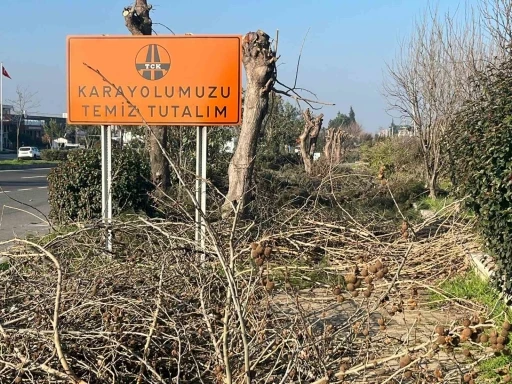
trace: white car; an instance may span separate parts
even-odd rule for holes
[[[38,148],[34,147],[20,147],[18,150],[18,159],[28,158],[35,159],[39,159],[41,158],[41,154]]]

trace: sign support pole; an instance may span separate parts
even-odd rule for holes
[[[204,252],[205,246],[205,242],[206,230],[203,215],[206,215],[206,188],[207,152],[207,126],[198,126],[197,129],[196,152],[196,199],[200,206],[196,208],[196,216],[195,214],[196,221],[195,240]]]
[[[102,216],[104,223],[107,228],[106,247],[110,253],[112,250],[112,232],[110,226],[112,222],[112,196],[111,192],[112,178],[112,163],[111,159],[112,151],[112,127],[104,125],[101,130],[101,150],[102,172]]]

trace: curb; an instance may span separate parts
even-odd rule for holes
[[[41,164],[29,164],[25,165],[21,164],[17,165],[5,164],[0,164],[0,170],[15,170],[30,169],[49,168],[53,168],[57,166],[59,164],[51,163],[43,163]]]

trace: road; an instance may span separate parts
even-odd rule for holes
[[[0,160],[11,160],[16,159],[16,153],[0,153]]]
[[[24,237],[28,234],[43,234],[48,233],[49,228],[45,220],[45,215],[49,215],[48,194],[48,187],[47,176],[50,168],[42,168],[38,169],[6,170],[0,170],[0,241],[4,241],[17,237]]]

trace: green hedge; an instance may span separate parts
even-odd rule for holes
[[[47,149],[41,151],[41,159],[49,161],[63,161],[67,160],[68,155],[69,151],[65,150]]]
[[[101,155],[99,150],[93,149],[89,150],[74,150],[68,152],[68,159],[50,171],[48,178],[49,187],[50,218],[61,224],[74,221],[84,221],[101,218]],[[148,154],[127,148],[122,150],[117,149],[113,150],[112,159],[112,192],[113,214],[118,214],[122,211],[141,211],[148,212],[151,208],[151,199],[150,194],[153,190],[153,186],[150,181],[150,167]]]
[[[480,76],[473,79],[472,83],[476,98],[472,101],[467,103],[462,112],[458,114],[449,134],[450,152],[452,156],[453,173],[457,191],[462,196],[467,196],[466,204],[478,216],[478,224],[485,240],[487,249],[496,256],[499,272],[497,281],[501,287],[510,292],[512,288],[512,91],[512,61],[508,60],[497,67],[489,68]]]

